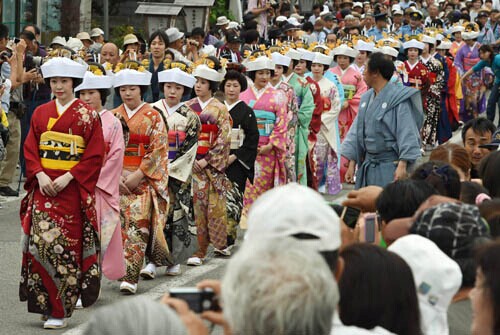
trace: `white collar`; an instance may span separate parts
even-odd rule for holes
[[[416,61],[418,62],[414,62],[416,63],[412,65],[409,61],[406,61],[406,62],[410,68],[410,70],[413,70],[418,63],[420,62]]]
[[[425,64],[427,64],[432,56],[430,55],[426,58],[425,59],[422,55],[421,58],[422,62]]]
[[[289,76],[283,76],[284,81],[283,79],[283,81],[287,83],[289,82],[294,73],[293,71]]]
[[[242,100],[237,100],[236,102],[230,105],[225,101],[224,102],[224,103],[226,106],[229,112],[230,111],[231,111],[233,107],[234,107]]]
[[[183,102],[181,102],[177,104],[172,107],[169,107],[164,98],[163,100],[163,104],[169,116],[170,116],[176,112],[183,104]]]
[[[56,108],[59,115],[62,115],[73,103],[76,99],[77,98],[73,98],[71,101],[64,105],[61,105],[61,104],[58,99],[55,99],[56,103]]]
[[[253,85],[251,86],[252,90],[255,95],[257,100],[260,99],[260,98],[266,90],[266,89],[270,87],[270,83],[269,82],[266,86],[259,90]]]
[[[107,109],[103,108],[99,113],[100,117],[101,116],[106,112],[107,112]]]
[[[147,103],[143,102],[140,105],[133,110],[131,110],[124,102],[124,106],[127,113],[129,119],[133,117],[137,112],[138,111]]]
[[[213,97],[212,97],[206,101],[204,102],[202,102],[197,96],[197,98],[202,110],[204,110],[207,105],[213,100]]]

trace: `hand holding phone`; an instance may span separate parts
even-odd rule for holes
[[[366,213],[360,217],[358,221],[359,240],[360,242],[373,243],[378,244],[380,239],[379,234],[379,223],[380,221],[376,213]]]
[[[169,290],[170,297],[179,299],[185,301],[193,312],[200,314],[206,311],[216,311],[220,310],[217,297],[213,289],[207,288],[200,289],[193,287],[187,287],[183,288],[173,288]]]

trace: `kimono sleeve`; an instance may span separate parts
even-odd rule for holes
[[[302,87],[302,98],[300,107],[298,113],[298,123],[301,128],[308,129],[313,114],[314,108],[314,101],[312,93],[310,89],[308,84]]]
[[[287,118],[288,113],[287,106],[287,98],[281,90],[277,90],[274,98],[275,100],[275,105],[276,121],[273,129],[269,137],[269,143],[277,149],[282,151],[286,151],[287,131],[288,125]]]
[[[168,154],[168,146],[167,133],[162,119],[158,112],[154,110],[152,110],[148,120],[143,122],[151,122],[150,126],[151,130],[149,135],[150,139],[150,144],[149,148],[146,152],[139,167],[146,177],[153,180],[158,181],[167,176],[168,176],[167,170]]]
[[[96,186],[103,192],[112,195],[117,194],[119,191],[118,187],[123,166],[124,151],[125,147],[124,143],[123,132],[120,121],[113,116],[113,131],[110,138],[109,148],[110,148],[103,165],[101,169],[100,175]]]
[[[35,177],[37,173],[43,171],[41,164],[39,153],[39,143],[41,130],[38,124],[40,119],[41,111],[39,106],[34,112],[30,122],[30,129],[24,143],[24,154],[26,166],[27,182],[27,186],[30,182]]]
[[[349,105],[357,112],[359,105],[361,97],[367,90],[367,86],[364,80],[361,75],[357,73],[356,76],[357,83],[356,88],[356,92],[351,100],[349,100]]]
[[[172,183],[176,180],[183,183],[187,181],[192,172],[192,167],[196,156],[196,152],[198,145],[198,138],[201,127],[201,123],[197,114],[186,107],[189,111],[186,115],[187,120],[185,130],[186,136],[184,142],[178,150],[175,159],[169,163],[168,167],[169,173],[170,183]]]
[[[244,112],[247,116],[243,119],[242,124],[242,128],[245,132],[245,136],[243,144],[240,148],[235,151],[235,154],[238,160],[243,162],[248,166],[252,166],[256,158],[259,138],[259,133],[255,116],[253,110],[245,105],[245,110]]]
[[[230,143],[231,124],[230,119],[230,115],[225,105],[220,104],[216,107],[211,108],[218,108],[217,114],[217,118],[216,122],[218,127],[218,131],[217,138],[214,144],[210,149],[207,154],[204,158],[207,162],[210,165],[222,173],[226,169],[229,155]]]
[[[356,117],[353,122],[342,144],[341,143],[341,148],[340,152],[342,156],[343,156],[349,160],[355,160],[359,164],[362,162],[357,161],[359,156],[358,149],[358,138],[357,140],[358,135],[357,128],[358,128],[357,123],[359,122],[363,122],[363,120],[359,121],[360,117]]]
[[[104,157],[105,146],[102,127],[98,115],[94,110],[88,114],[91,115],[91,122],[89,126],[85,127],[84,140],[85,138],[86,146],[85,151],[82,156],[79,163],[70,170],[71,175],[73,176],[80,186],[90,193],[93,193],[98,180]]]

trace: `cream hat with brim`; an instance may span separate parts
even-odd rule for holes
[[[291,58],[287,56],[281,54],[277,52],[275,52],[271,54],[271,58],[274,65],[279,65],[289,67],[291,62]]]
[[[219,82],[223,80],[224,76],[215,70],[210,68],[206,65],[205,64],[201,64],[194,69],[193,75],[195,78],[197,77],[205,79],[211,81],[215,82]]]
[[[133,34],[128,34],[124,36],[123,46],[131,44],[135,44],[140,42],[139,41],[137,37]]]
[[[50,46],[55,45],[53,44],[57,44],[63,46],[67,45],[66,44],[66,41],[64,37],[59,36],[55,36],[52,40],[50,44]]]
[[[272,60],[265,56],[261,56],[252,61],[249,61],[245,63],[246,71],[249,72],[261,70],[274,70],[275,68],[274,64],[273,64]]]
[[[193,87],[196,81],[196,78],[189,74],[177,68],[165,70],[158,73],[158,79],[159,83],[175,83],[189,88]]]
[[[75,88],[75,92],[83,90],[87,90],[110,89],[113,85],[113,77],[106,75],[96,75],[90,71],[86,71],[85,75],[84,75],[82,84],[81,84]]]
[[[462,39],[465,40],[470,40],[477,39],[480,33],[478,32],[463,32],[462,35]]]
[[[405,50],[411,48],[416,48],[422,50],[423,50],[424,46],[424,43],[421,42],[416,40],[411,40],[403,43],[403,47]]]
[[[387,46],[383,46],[378,50],[382,53],[386,55],[388,55],[392,57],[397,58],[399,53],[397,49]]]
[[[346,45],[341,45],[341,46],[334,48],[333,51],[334,57],[340,55],[349,57],[354,58],[358,55],[359,52],[356,50]]]
[[[373,52],[373,51],[375,44],[372,42],[366,42],[362,40],[358,40],[356,45],[355,48],[356,50],[360,51]]]
[[[116,73],[114,80],[114,88],[128,85],[135,86],[147,86],[151,85],[152,74],[148,71],[140,72],[136,70],[124,69]]]
[[[285,55],[285,56],[289,57],[293,60],[300,60],[302,55],[301,54],[300,52],[294,49],[290,49]]]
[[[87,67],[72,60],[68,58],[64,57],[56,57],[49,60],[41,66],[41,70],[43,78],[60,77],[79,78],[83,78],[87,69]]]
[[[314,59],[313,57],[312,63],[327,65],[329,66],[332,62],[334,57],[326,55],[319,52],[315,52],[314,55]]]

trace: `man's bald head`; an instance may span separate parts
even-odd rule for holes
[[[118,63],[120,59],[119,51],[118,46],[113,43],[109,42],[109,43],[104,44],[102,48],[101,49],[101,63],[109,62],[110,63],[114,66]]]

